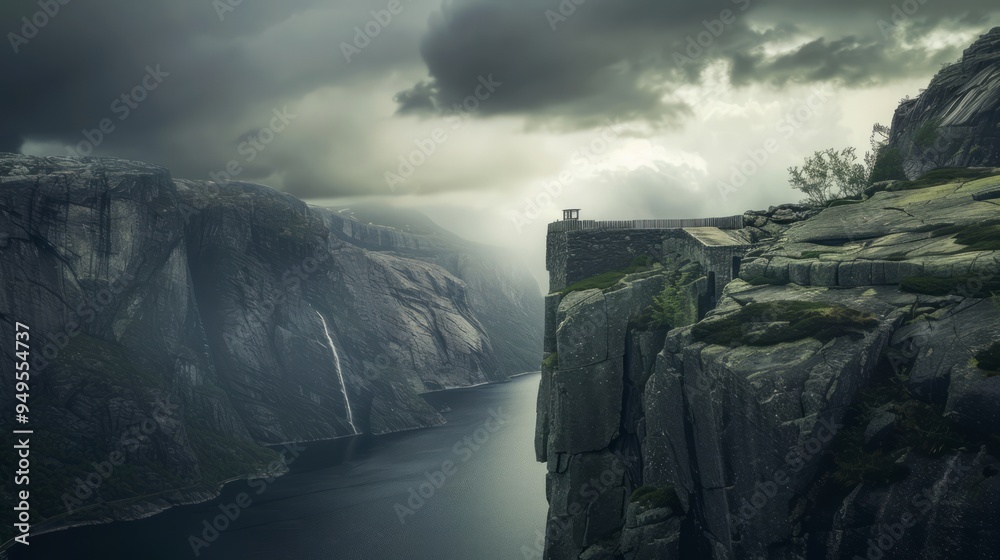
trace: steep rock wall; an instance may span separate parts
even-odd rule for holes
[[[357,222],[260,185],[174,180],[165,168],[113,159],[38,158],[0,154],[0,336],[12,341],[14,322],[29,324],[33,332],[32,408],[38,464],[32,486],[38,531],[84,522],[141,517],[168,505],[211,497],[220,480],[282,470],[278,455],[260,445],[331,438],[360,433],[376,434],[440,424],[444,419],[419,396],[419,392],[505,380],[509,374],[535,369],[540,352],[541,300],[529,275],[500,254],[443,234],[423,236]],[[120,452],[124,463],[94,489],[79,487],[98,464]],[[13,406],[12,384],[0,387],[0,403]],[[13,369],[13,347],[2,348],[2,367]]]
[[[961,60],[942,69],[918,97],[901,103],[893,116],[889,145],[901,159],[903,170],[908,178],[914,179],[933,169],[944,167],[1000,166],[1000,45],[1000,28],[994,28],[965,51]]]
[[[995,203],[975,197],[1000,185],[1000,174],[975,181],[946,179],[919,189],[880,193],[858,204],[831,208],[779,225],[762,218],[742,238],[774,235],[749,249],[737,278],[726,284],[716,308],[695,324],[657,330],[641,319],[658,286],[640,276],[627,276],[614,287],[547,296],[545,350],[548,356],[540,387],[536,452],[549,468],[547,490],[550,506],[545,555],[551,559],[650,559],[777,560],[870,557],[886,559],[992,558],[1000,542],[1000,450],[995,435],[1000,428],[1000,377],[985,366],[1000,334],[1000,306],[990,292],[1000,288],[1000,253],[990,244],[974,245],[970,239],[987,233],[1000,214]],[[663,240],[663,254],[680,249],[675,238]],[[628,306],[610,305],[616,298],[626,298]]]

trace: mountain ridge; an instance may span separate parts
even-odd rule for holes
[[[540,351],[540,294],[529,273],[496,251],[486,252],[456,237],[425,236],[362,223],[258,184],[175,180],[165,168],[127,160],[0,155],[0,269],[4,280],[0,300],[0,334],[12,341],[14,322],[27,323],[38,336],[32,356],[32,421],[36,426],[37,476],[32,480],[33,519],[59,519],[35,526],[36,532],[93,521],[142,517],[172,504],[208,499],[222,480],[281,471],[281,459],[263,445],[392,432],[441,424],[445,420],[418,395],[423,392],[503,381],[510,375],[536,369]],[[79,485],[116,452],[124,462],[94,488]],[[122,443],[122,434],[144,424],[153,429],[136,442]],[[14,406],[11,385],[0,388],[0,402]],[[3,367],[13,368],[12,348],[0,350]],[[165,492],[154,500],[129,502],[130,497]]]

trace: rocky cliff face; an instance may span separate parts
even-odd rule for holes
[[[886,559],[994,558],[1000,539],[1000,301],[1000,204],[973,196],[1000,186],[1000,170],[955,172],[919,182],[898,183],[864,201],[811,212],[748,213],[739,238],[759,241],[746,247],[737,278],[726,284],[716,307],[701,320],[682,310],[693,307],[712,262],[690,262],[675,252],[677,232],[662,232],[661,264],[626,275],[614,285],[550,294],[546,301],[546,352],[539,401],[536,447],[538,459],[548,464],[547,496],[550,504],[545,556],[550,559],[755,559],[877,558]],[[603,235],[625,237],[626,230]]]
[[[0,160],[0,272],[0,337],[12,341],[15,321],[30,325],[32,336],[31,420],[34,431],[32,485],[34,517],[53,519],[36,530],[98,519],[125,519],[145,515],[169,504],[205,498],[226,478],[282,470],[279,455],[261,445],[305,441],[365,433],[376,434],[440,424],[444,419],[418,396],[420,392],[499,381],[537,366],[542,303],[531,277],[499,252],[477,247],[442,231],[420,235],[364,223],[255,184],[175,181],[165,169],[140,163],[106,159],[39,158],[2,154]],[[12,382],[0,387],[2,406],[13,410]],[[13,344],[2,349],[3,370],[13,371]]]
[[[1000,63],[1000,28],[995,28],[966,50],[961,60],[942,69],[919,97],[902,102],[893,118],[889,143],[893,159],[898,158],[907,177],[913,179],[931,170],[942,167],[1000,166]]]

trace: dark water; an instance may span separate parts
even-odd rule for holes
[[[544,466],[534,461],[533,445],[534,411],[539,375],[532,374],[504,384],[437,393],[425,396],[435,407],[451,406],[446,426],[391,435],[305,444],[305,450],[291,465],[291,472],[269,484],[242,481],[229,484],[218,499],[202,504],[176,508],[142,521],[81,528],[35,537],[30,547],[11,548],[10,559],[195,559],[189,535],[202,536],[203,522],[221,515],[220,505],[235,504],[242,492],[253,501],[196,557],[204,559],[309,559],[379,560],[386,559],[483,560],[524,558],[522,547],[534,548],[545,519]],[[395,504],[416,506],[402,524]],[[410,488],[431,496],[407,505]],[[491,419],[493,410],[510,416],[499,428]],[[441,470],[447,460],[455,466]]]

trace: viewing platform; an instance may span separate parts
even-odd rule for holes
[[[702,265],[708,278],[709,288],[707,295],[712,301],[725,285],[738,275],[742,260],[751,245],[745,233],[737,231],[745,228],[743,215],[725,217],[682,219],[579,220],[580,209],[563,210],[563,220],[548,224],[546,267],[550,274],[550,291],[558,290],[583,279],[610,271],[625,269],[636,257],[647,256],[658,259],[670,254],[678,254]]]
[[[587,230],[612,229],[620,230],[625,229],[670,229],[712,227],[727,230],[738,230],[744,227],[743,215],[712,218],[678,219],[611,220],[609,221],[583,220],[572,218],[549,223],[548,232],[558,232]]]

